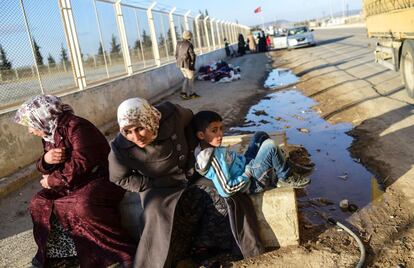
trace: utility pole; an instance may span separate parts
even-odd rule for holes
[[[341,1],[343,2],[342,16],[344,20],[345,17],[346,4],[346,0]]]
[[[330,0],[330,15],[332,21],[333,19],[333,13],[332,0]]]

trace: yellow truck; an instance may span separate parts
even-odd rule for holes
[[[364,0],[364,10],[367,29],[369,37],[378,39],[375,51],[375,61],[395,71],[400,71],[408,94],[410,97],[414,98],[414,0]]]

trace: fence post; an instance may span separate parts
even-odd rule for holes
[[[191,10],[189,10],[184,14],[185,28],[188,32],[190,29],[188,20],[188,16],[191,12]]]
[[[217,20],[216,23],[217,41],[218,39],[218,48],[221,48],[222,46],[221,39],[222,37],[221,38],[222,33],[221,35],[220,25],[221,21],[219,20]]]
[[[213,50],[216,49],[215,35],[214,32],[214,21],[215,19],[213,18],[211,19],[210,20],[210,24],[212,40],[213,46]]]
[[[233,33],[234,42],[237,42],[238,39],[237,38],[236,28],[234,23],[231,23],[231,25]]]
[[[73,13],[71,5],[71,0],[59,0],[63,22],[65,35],[71,57],[72,68],[74,71],[75,80],[80,90],[84,90],[87,85],[84,68],[82,60],[81,54],[76,27],[74,22]]]
[[[208,52],[209,51],[211,50],[209,36],[207,24],[207,19],[208,21],[209,16],[206,16],[204,19],[204,23],[205,37],[207,41]]]
[[[121,4],[121,0],[117,0],[115,3],[116,19],[120,37],[121,48],[122,48],[124,62],[128,75],[132,75],[133,73],[132,64],[129,49],[127,35],[125,30],[125,26],[123,18],[122,8]]]
[[[160,56],[159,51],[156,33],[155,30],[154,20],[152,12],[152,10],[155,6],[158,3],[154,2],[148,7],[147,12],[148,22],[149,26],[152,44],[152,46],[154,57],[155,62],[157,66],[160,66],[161,64]]]
[[[198,21],[200,16],[202,15],[200,14],[198,14],[194,19],[196,27],[197,34],[197,38],[200,51],[200,54],[204,53],[203,52],[201,40],[200,29],[199,25],[199,21]]]
[[[229,26],[227,21],[224,22],[224,27],[227,41],[230,45],[232,43],[230,34],[229,33]]]
[[[174,22],[173,13],[175,12],[176,8],[177,7],[173,7],[169,13],[170,26],[170,30],[172,38],[174,54],[176,51],[177,39],[176,34]]]

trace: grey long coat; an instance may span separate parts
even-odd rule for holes
[[[168,257],[173,219],[176,205],[187,184],[186,174],[191,174],[194,168],[194,157],[192,151],[195,146],[195,136],[188,127],[192,118],[192,111],[167,102],[155,107],[162,113],[158,135],[155,141],[144,148],[139,148],[120,134],[111,142],[111,151],[109,159],[110,180],[115,183],[130,191],[139,192],[142,205],[144,209],[142,217],[143,223],[140,232],[141,236],[135,259],[135,267],[170,267]],[[248,204],[243,206],[244,201],[237,200],[226,203],[233,212],[229,212],[230,220],[234,235],[244,256],[246,257],[259,254],[262,250],[260,242],[257,238],[257,232],[253,229],[255,216],[246,216],[246,211],[252,211]]]

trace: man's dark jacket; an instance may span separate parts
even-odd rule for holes
[[[178,41],[176,48],[176,52],[175,56],[177,61],[177,67],[191,70],[195,70],[196,55],[194,52],[194,48],[192,44],[189,40]]]

